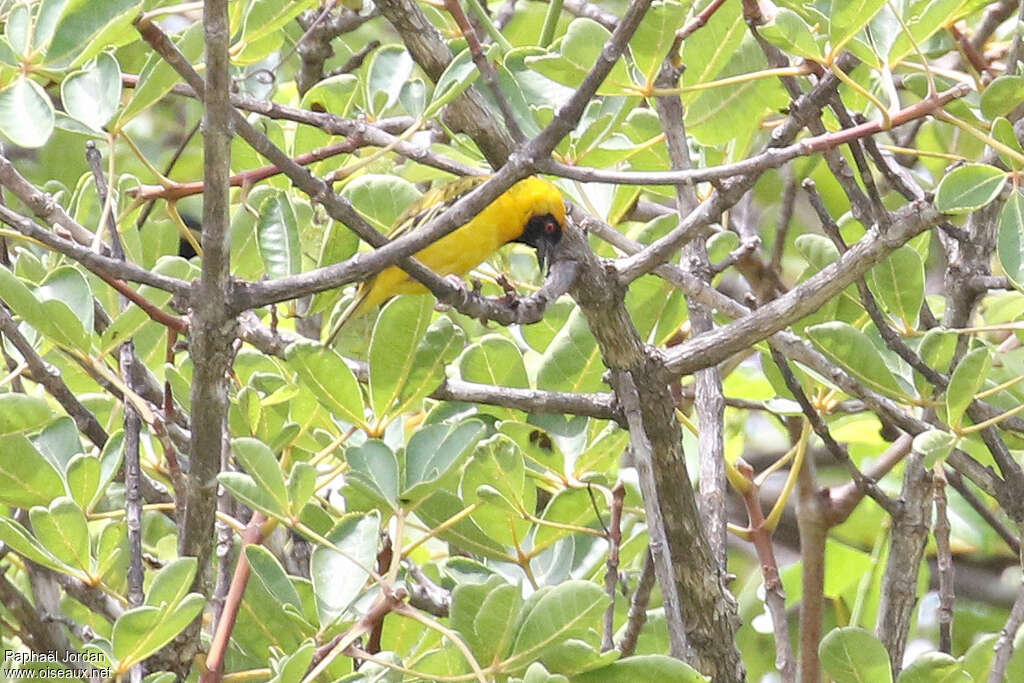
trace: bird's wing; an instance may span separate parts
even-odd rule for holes
[[[453,204],[460,198],[487,180],[491,176],[466,176],[452,181],[433,189],[426,193],[404,211],[399,217],[387,236],[392,241],[430,222]]]

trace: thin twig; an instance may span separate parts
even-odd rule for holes
[[[944,479],[941,469],[937,469],[933,481],[933,496],[935,507],[935,522],[933,532],[936,544],[936,561],[939,578],[939,602],[938,613],[939,635],[939,651],[948,654],[952,653],[953,626],[955,597],[954,582],[954,569],[950,544],[950,524],[947,512],[947,504]]]
[[[1024,582],[1018,587],[1018,593],[1008,618],[1000,632],[998,639],[995,645],[995,654],[988,678],[988,683],[1003,683],[1006,669],[1014,650],[1014,640],[1018,630],[1024,621]]]
[[[760,562],[765,594],[765,605],[769,613],[773,626],[776,653],[775,664],[783,683],[790,683],[796,679],[796,661],[790,641],[788,623],[785,604],[785,591],[781,580],[772,540],[773,530],[765,525],[765,519],[759,498],[759,488],[755,482],[752,469],[748,466],[740,468],[741,473],[747,478],[750,485],[741,493],[748,516],[748,526],[750,537]]]
[[[633,654],[640,634],[647,619],[647,609],[655,581],[654,559],[649,549],[645,556],[644,564],[639,578],[637,587],[633,595],[628,613],[626,626],[622,637],[617,646],[623,658],[628,658]]]
[[[602,642],[602,651],[611,650],[614,646],[614,624],[616,588],[619,581],[619,554],[622,537],[621,528],[621,517],[626,491],[624,485],[620,479],[612,489],[612,501],[610,509],[610,520],[607,535],[608,549],[604,582],[605,592],[609,597],[610,601],[604,615],[604,624]]]

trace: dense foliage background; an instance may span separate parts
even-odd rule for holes
[[[80,678],[247,680],[763,681],[1024,681],[1024,657],[1013,645],[1024,615],[1019,543],[1024,514],[1021,317],[1024,313],[1024,233],[1021,2],[965,0],[667,1],[276,1],[4,0],[0,44],[0,222],[0,335],[6,372],[0,384],[0,635],[11,668],[76,670]],[[547,275],[524,246],[508,247],[470,275],[468,291],[423,270],[407,257],[466,221],[515,181],[537,173],[555,182],[570,203],[571,224]],[[349,326],[333,350],[316,341],[362,279],[398,261],[436,295],[398,298]],[[455,176],[496,174],[417,233],[374,251],[398,215],[427,190]]]

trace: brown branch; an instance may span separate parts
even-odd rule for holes
[[[0,204],[0,220],[22,234],[76,261],[97,275],[104,275],[113,279],[118,279],[146,284],[177,295],[188,296],[191,292],[191,285],[183,280],[155,273],[129,262],[124,262],[96,253],[89,248],[59,236],[54,232],[40,226],[30,219]],[[7,163],[0,156],[0,170]]]
[[[787,388],[794,396],[815,433],[822,440],[830,454],[847,472],[858,489],[865,495],[869,496],[891,515],[898,514],[900,507],[899,503],[888,497],[877,485],[875,481],[864,476],[853,462],[846,450],[834,439],[821,416],[811,403],[785,358],[779,350],[771,347],[770,351],[773,359],[782,376]]]
[[[889,557],[883,577],[875,633],[888,652],[894,679],[901,669],[909,628],[917,601],[917,580],[931,523],[931,474],[922,466],[923,456],[914,452],[907,460],[901,497],[904,504],[900,515],[894,516],[890,539]]]
[[[740,493],[748,515],[748,530],[761,566],[765,595],[765,605],[772,620],[776,652],[775,665],[779,672],[783,683],[790,683],[796,679],[796,662],[790,641],[788,623],[785,604],[785,591],[781,580],[772,540],[773,530],[765,526],[765,519],[759,496],[759,487],[755,482],[752,469],[747,465],[740,464],[740,471],[748,481],[749,487]]]
[[[260,543],[262,538],[262,527],[266,519],[260,512],[254,512],[241,535],[241,546],[230,587],[214,631],[205,663],[206,671],[201,678],[202,683],[215,683],[222,678],[224,661],[241,604],[251,573],[251,569],[245,553],[246,546]]]
[[[604,582],[605,591],[610,600],[604,616],[602,643],[602,651],[611,650],[614,646],[614,625],[616,588],[619,582],[619,555],[622,538],[621,521],[622,510],[626,493],[625,487],[621,480],[615,484],[612,490],[609,527],[607,533],[608,549]]]
[[[995,71],[985,58],[973,44],[955,24],[951,24],[947,27],[950,34],[956,43],[961,52],[971,66],[978,74],[982,75],[993,76]]]
[[[176,201],[185,197],[203,193],[205,184],[202,180],[193,182],[177,183],[167,187],[159,186],[139,186],[128,193],[139,201],[152,201],[158,199]],[[340,154],[350,153],[367,144],[354,136],[348,139],[293,157],[294,163],[300,166],[306,166]],[[231,175],[228,181],[232,187],[250,187],[258,182],[282,173],[281,169],[273,165],[268,165]]]
[[[1024,622],[1024,582],[1018,587],[1018,593],[1008,618],[1000,632],[998,639],[995,645],[995,654],[988,678],[988,683],[1003,683],[1005,679],[1004,675],[1014,649],[1014,639],[1020,627]]]
[[[699,29],[706,25],[715,12],[723,5],[725,4],[725,0],[713,0],[682,28],[676,32],[676,37],[678,41],[682,42]]]
[[[108,440],[108,435],[93,413],[82,404],[76,395],[63,380],[59,370],[45,361],[26,338],[21,333],[17,324],[8,312],[5,306],[0,305],[0,330],[19,353],[32,374],[32,379],[43,387],[61,406],[74,421],[79,431],[87,437],[97,448],[102,449]]]
[[[629,608],[626,626],[622,637],[617,646],[623,659],[633,655],[641,631],[647,619],[647,609],[655,581],[654,559],[649,549],[645,556],[644,564],[634,593]]]
[[[933,532],[936,544],[936,560],[939,579],[939,605],[938,612],[939,634],[939,651],[948,654],[952,654],[952,645],[955,596],[954,587],[955,575],[950,544],[950,524],[947,512],[947,504],[944,478],[941,473],[941,469],[936,469],[933,485],[933,497],[935,508],[935,523]]]
[[[488,61],[476,32],[461,6],[459,0],[444,0],[445,8],[455,21],[465,39],[473,61],[487,85],[490,92],[501,112],[506,127],[515,142],[521,144],[525,137],[516,119],[515,114],[499,85],[497,74],[492,64]]]
[[[942,216],[929,204],[921,202],[908,205],[896,213],[896,220],[885,234],[873,230],[838,260],[830,264],[800,285],[741,319],[695,338],[676,347],[666,353],[669,371],[684,374],[722,361],[783,329],[790,324],[816,310],[895,249],[938,222]]]

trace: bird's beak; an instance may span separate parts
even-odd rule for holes
[[[551,241],[542,238],[539,242],[536,248],[536,252],[540,271],[543,277],[547,274],[550,259],[554,251],[555,246]]]

